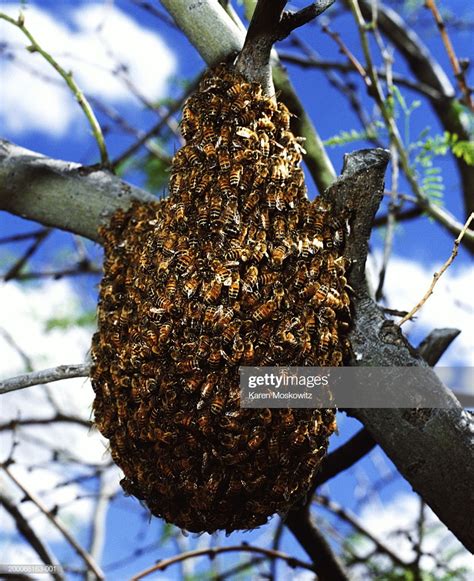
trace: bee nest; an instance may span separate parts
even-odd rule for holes
[[[263,95],[260,85],[250,83],[227,67],[221,66],[210,72],[185,104],[181,127],[186,143],[174,156],[169,197],[160,204],[134,205],[127,211],[116,211],[109,226],[101,230],[105,252],[104,275],[100,289],[98,316],[99,327],[92,344],[95,425],[109,441],[113,459],[123,471],[122,489],[144,502],[153,514],[192,532],[245,529],[263,525],[274,512],[284,513],[307,492],[335,426],[334,411],[317,409],[242,409],[239,398],[239,366],[295,365],[340,366],[349,348],[346,336],[350,315],[342,250],[345,232],[345,217],[335,217],[323,197],[309,203],[300,166],[302,147],[289,129],[290,114],[286,108]]]

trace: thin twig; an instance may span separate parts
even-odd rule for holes
[[[18,376],[0,381],[0,394],[6,393],[29,387],[35,385],[39,385],[60,380],[79,377],[88,377],[90,372],[90,363],[79,364],[63,365]]]
[[[367,67],[362,68],[361,75],[379,108],[388,130],[392,141],[397,149],[401,165],[411,187],[416,196],[418,205],[428,214],[449,231],[457,236],[463,229],[462,224],[445,209],[432,203],[420,186],[410,163],[409,156],[401,137],[392,111],[383,93],[371,53],[369,40],[367,34],[367,25],[361,11],[358,0],[347,0],[358,27],[361,44]],[[474,231],[466,231],[464,234],[466,241],[470,244],[474,243]],[[349,52],[346,46],[344,51]]]
[[[437,7],[435,0],[425,0],[425,7],[430,10],[433,15],[451,64],[460,89],[464,97],[465,104],[474,112],[474,102],[472,98],[472,91],[467,84],[464,72],[461,67],[446,29],[446,26],[442,17]]]
[[[433,292],[433,290],[440,278],[449,267],[456,257],[457,256],[460,243],[471,222],[474,218],[474,212],[469,217],[456,240],[455,241],[451,254],[439,271],[434,273],[432,282],[431,282],[430,286],[420,301],[412,308],[410,312],[397,323],[400,326],[412,318],[415,313],[424,305]]]
[[[71,546],[84,561],[88,569],[94,573],[97,580],[104,580],[106,577],[98,565],[87,551],[85,551],[69,531],[67,527],[51,512],[38,496],[25,487],[11,471],[7,465],[3,463],[0,465],[13,482],[21,489],[27,499],[34,503],[38,508],[48,519],[62,534]]]
[[[3,277],[4,281],[6,282],[15,278],[17,278],[21,270],[32,256],[34,255],[51,232],[51,228],[43,228],[37,235],[35,239],[20,258],[18,259]]]
[[[30,418],[14,419],[8,422],[0,423],[0,432],[14,429],[19,426],[46,425],[57,423],[68,423],[77,424],[87,428],[91,428],[93,422],[79,417],[69,416],[58,411],[54,416],[47,418]]]
[[[37,52],[43,56],[54,68],[62,77],[72,92],[85,115],[91,127],[92,132],[99,148],[102,165],[108,166],[109,160],[102,130],[89,103],[83,93],[74,80],[72,73],[65,71],[52,56],[41,47],[24,24],[25,20],[24,14],[20,13],[18,19],[12,18],[6,14],[0,12],[0,18],[19,28],[32,44],[26,48],[30,53]]]
[[[65,578],[60,572],[60,568],[51,553],[47,547],[36,533],[29,522],[24,516],[12,499],[0,488],[0,504],[10,515],[14,521],[18,531],[33,549],[44,564],[55,567],[55,572],[51,575],[58,581]]]
[[[300,568],[312,571],[316,571],[313,565],[295,558],[285,553],[268,549],[243,544],[241,545],[222,547],[217,547],[190,551],[176,555],[170,558],[161,560],[155,565],[137,574],[131,578],[131,581],[137,581],[154,572],[164,570],[168,567],[184,560],[203,556],[207,556],[212,559],[217,555],[230,552],[255,553],[259,553],[264,555],[270,559],[280,559],[286,562],[292,568]]]

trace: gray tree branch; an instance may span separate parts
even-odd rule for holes
[[[350,272],[349,283],[354,289],[354,319],[350,338],[354,355],[352,364],[373,367],[426,367],[432,395],[449,409],[363,409],[351,410],[351,414],[361,421],[397,467],[400,472],[469,551],[474,551],[473,501],[474,471],[474,422],[472,417],[454,398],[402,334],[399,327],[388,321],[369,295],[364,275],[368,240],[372,223],[383,193],[383,174],[389,158],[385,150],[364,150],[347,156],[342,175],[326,193],[337,207],[348,208],[352,213],[352,228],[347,247],[347,254],[353,265]]]
[[[135,199],[145,202],[157,199],[139,188],[129,185],[109,172],[87,168],[74,163],[46,158],[42,155],[20,147],[5,140],[0,140],[0,209],[45,225],[58,228],[84,236],[92,240],[98,241],[98,227],[120,207],[126,207]]]

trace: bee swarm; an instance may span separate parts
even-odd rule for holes
[[[348,349],[346,335],[350,317],[343,252],[346,218],[334,216],[324,197],[309,203],[300,166],[302,148],[289,129],[289,111],[262,94],[262,88],[222,65],[210,72],[184,106],[182,128],[186,143],[174,156],[169,197],[160,204],[134,205],[126,212],[119,210],[101,233],[106,254],[98,309],[99,327],[92,345],[95,425],[110,442],[112,457],[125,474],[122,489],[146,503],[151,512],[184,529],[195,532],[254,528],[266,522],[274,512],[284,513],[307,492],[335,426],[334,411],[317,409],[240,409],[238,366],[304,365],[319,366],[341,365]]]

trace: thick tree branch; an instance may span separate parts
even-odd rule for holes
[[[432,396],[439,398],[441,408],[412,410],[396,409],[352,409],[350,413],[361,421],[412,486],[430,506],[437,515],[469,550],[474,551],[474,516],[472,510],[459,510],[459,506],[472,507],[474,478],[474,423],[471,415],[456,402],[451,392],[447,390],[394,324],[384,318],[383,314],[367,293],[364,270],[367,251],[367,242],[374,216],[383,193],[383,171],[388,161],[387,153],[382,150],[368,150],[347,156],[342,177],[325,193],[338,207],[352,210],[352,229],[348,244],[348,256],[353,263],[348,282],[355,290],[353,328],[350,334],[354,357],[352,364],[376,367],[394,366],[405,367],[417,366],[426,367],[427,382]],[[442,409],[443,401],[447,409]]]
[[[128,184],[108,172],[84,167],[74,163],[50,159],[4,140],[0,140],[0,209],[45,225],[62,229],[79,234],[93,240],[98,241],[98,228],[118,207],[127,207],[135,199],[145,202],[157,199],[144,191]]]

